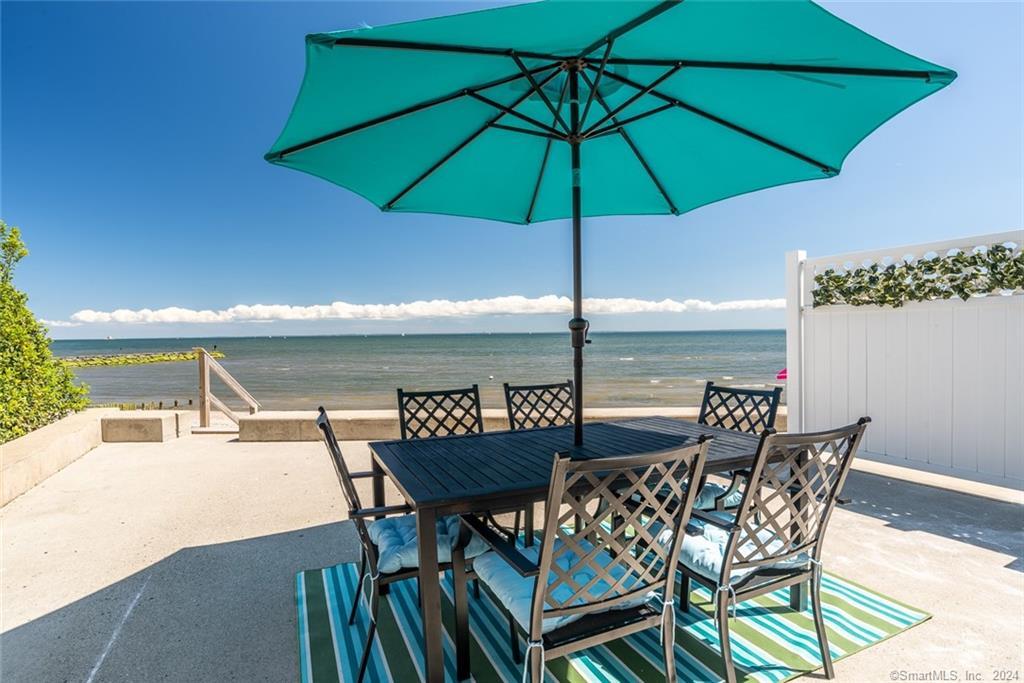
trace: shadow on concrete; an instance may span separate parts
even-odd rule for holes
[[[903,531],[920,531],[970,544],[981,548],[1011,555],[1015,558],[1005,567],[1024,572],[1024,507],[1014,504],[904,481],[853,470],[848,477],[843,495],[851,500],[842,510],[861,514],[885,521],[888,527]]]
[[[4,683],[76,681],[297,681],[298,671],[294,576],[299,571],[358,559],[358,543],[352,522],[341,522],[243,540],[183,549],[141,571],[0,636],[0,678]]]

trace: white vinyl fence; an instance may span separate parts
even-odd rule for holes
[[[1020,293],[912,302],[899,307],[832,305],[813,307],[814,276],[830,268],[843,272],[870,263],[885,264],[960,251],[971,254],[976,248],[1001,243],[1020,249],[1024,242],[1024,230],[947,241],[808,259],[803,251],[787,253],[787,345],[789,430],[807,431],[845,425],[866,414],[873,420],[866,433],[863,447],[866,457],[1019,488],[1024,484],[1024,294]]]

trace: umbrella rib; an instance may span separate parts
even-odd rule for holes
[[[565,140],[565,134],[558,130],[520,112],[514,110],[514,108],[509,107],[477,93],[468,93],[471,97],[498,110],[515,117],[540,129],[558,137]]]
[[[667,103],[713,122],[748,137],[818,168],[824,173],[831,176],[838,174],[838,170],[809,156],[780,143],[716,115],[682,101],[677,98],[665,94],[653,88],[649,94]],[[611,71],[607,71],[607,76],[624,84],[637,89],[643,89],[644,86]]]
[[[492,88],[524,78],[526,74],[518,73],[459,90],[452,93],[418,103],[390,113],[379,116],[286,148],[278,152],[268,153],[265,158],[271,161],[278,160],[295,153],[390,121],[399,118],[470,95],[475,92]],[[558,67],[558,64],[549,64],[528,70],[533,74]]]
[[[564,141],[566,136],[560,134],[556,135],[543,131],[497,123],[493,123],[490,127],[507,131],[531,135],[548,139],[549,140],[555,140]]]
[[[594,99],[594,94],[598,88],[612,50],[614,42],[614,39],[608,39],[605,50],[592,87],[580,119],[581,122],[585,123]]]
[[[599,105],[608,112],[608,117],[618,126],[617,131],[629,147],[656,187],[666,202],[670,210],[673,215],[678,215],[679,211],[667,191],[654,172],[632,139],[622,125],[618,124],[616,118],[602,96],[594,90],[595,98]],[[585,72],[580,72],[589,87],[593,87]]]
[[[384,206],[385,210],[391,210],[396,203],[465,148],[494,124],[506,115],[507,111],[499,111],[498,113],[447,153],[410,183],[406,186],[389,201]],[[534,89],[530,88],[513,103],[511,109],[517,106],[527,99],[532,93]],[[538,83],[542,87],[558,75],[560,71],[556,70]]]
[[[569,128],[564,121],[542,88],[538,86],[534,77],[527,68],[518,55],[513,52],[512,57],[517,66],[540,96],[547,107],[554,117],[553,126],[556,121],[561,126],[564,132],[568,132]]]
[[[607,61],[613,65],[642,66],[669,66],[679,63],[685,68],[695,68],[806,73],[917,79],[930,82],[934,79],[943,80],[948,79],[951,72],[945,70],[941,71],[845,66],[758,62],[741,62],[731,61],[660,58],[620,58],[612,57]],[[556,55],[550,59],[559,59]]]
[[[615,116],[679,71],[682,67],[677,64],[660,75],[653,81],[642,89],[635,93],[613,109],[606,109],[607,113],[581,134],[584,138],[609,120],[615,121]],[[596,94],[596,87],[591,92]],[[587,79],[588,84],[591,82]]]
[[[933,80],[948,81],[954,75],[948,70],[923,70],[799,64],[686,59],[682,58],[640,58],[610,57],[606,63],[614,65],[657,66],[670,66],[681,63],[684,68],[699,68],[791,72],[918,79],[928,82]],[[513,52],[511,48],[493,48],[463,45],[348,37],[332,39],[334,45],[358,47],[369,47],[510,57]],[[543,52],[516,50],[520,57],[562,62],[580,58],[579,55],[562,55]],[[586,54],[600,46],[607,38],[603,38],[594,44]]]
[[[631,123],[657,114],[667,110],[675,108],[674,104],[666,103],[654,108],[626,118],[617,120],[617,122],[592,132],[585,135],[585,140],[596,139],[615,132],[621,128]]]
[[[542,181],[544,176],[553,140],[549,138],[545,147],[531,199],[525,219],[526,225],[531,222]],[[564,79],[558,100],[557,111],[561,111],[567,89],[569,79]]]
[[[579,53],[579,58],[584,58],[607,41],[612,41],[656,17],[671,9],[682,2],[682,0],[665,0],[629,21],[614,29],[610,32],[600,39],[590,44]]]

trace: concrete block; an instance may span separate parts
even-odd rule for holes
[[[104,417],[101,422],[102,438],[103,442],[161,442],[176,438],[178,434],[178,416],[176,411],[144,410],[136,411],[122,411],[115,415]]]

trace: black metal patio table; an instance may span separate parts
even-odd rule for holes
[[[619,421],[587,423],[583,446],[574,446],[572,426],[464,435],[404,441],[398,440],[371,442],[374,471],[389,476],[416,514],[419,553],[421,610],[424,632],[425,679],[431,683],[444,681],[439,571],[427,570],[438,567],[436,532],[436,520],[444,515],[500,509],[545,500],[555,453],[568,452],[575,458],[598,458],[634,454],[692,445],[704,433],[716,437],[710,443],[705,473],[722,473],[750,466],[759,444],[758,436],[666,417],[644,417]],[[464,567],[453,566],[455,582],[457,667],[460,674],[468,674],[469,662],[467,602]],[[374,477],[374,506],[384,506],[383,477]]]

